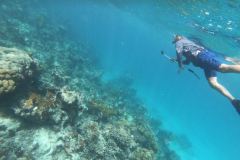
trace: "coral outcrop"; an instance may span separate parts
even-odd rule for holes
[[[28,79],[32,76],[35,69],[36,64],[29,54],[21,50],[14,48],[10,48],[0,47],[0,96],[7,93],[14,91],[17,86],[23,81]],[[31,84],[31,81],[27,82]]]
[[[65,87],[63,87],[60,91],[60,95],[63,101],[68,104],[71,105],[75,103],[79,104],[82,100],[82,99],[79,93],[75,91],[71,91],[69,90]]]

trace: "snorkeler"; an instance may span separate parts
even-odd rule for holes
[[[235,98],[228,90],[217,81],[217,70],[218,72],[227,73],[240,73],[240,65],[235,63],[229,57],[226,60],[230,61],[234,63],[234,65],[229,65],[221,62],[217,59],[216,54],[193,42],[189,40],[185,37],[178,35],[177,34],[174,38],[173,43],[175,44],[176,50],[177,59],[175,60],[178,62],[179,68],[179,72],[184,69],[184,65],[189,65],[187,64],[191,63],[195,66],[202,68],[204,70],[205,76],[209,83],[211,87],[215,89],[221,93],[221,94],[227,98],[228,98],[239,114],[240,114],[240,100]],[[183,57],[184,55],[185,59],[183,61]]]

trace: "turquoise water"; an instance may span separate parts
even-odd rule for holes
[[[89,2],[83,1],[72,1],[68,3],[52,4],[49,5],[49,11],[53,16],[58,13],[58,20],[67,24],[71,29],[70,31],[75,39],[83,41],[92,48],[99,58],[104,72],[104,78],[107,80],[122,75],[129,76],[134,79],[134,85],[137,90],[138,95],[141,97],[148,108],[150,116],[161,119],[165,127],[180,136],[186,137],[191,142],[191,147],[184,148],[178,145],[172,144],[172,146],[184,160],[235,160],[239,158],[240,144],[239,136],[240,134],[240,118],[231,105],[225,98],[209,87],[203,75],[202,71],[198,68],[194,68],[194,71],[201,76],[200,81],[186,71],[180,74],[177,73],[177,66],[170,62],[160,55],[161,49],[171,56],[175,56],[175,52],[174,47],[171,43],[173,35],[177,33],[199,41],[207,47],[218,52],[229,56],[238,57],[240,54],[240,44],[239,17],[240,1],[215,1],[197,0],[179,1],[175,0],[167,1],[136,1],[93,1]],[[219,74],[219,81],[223,83],[236,96],[240,96],[239,86],[239,75],[235,74]]]

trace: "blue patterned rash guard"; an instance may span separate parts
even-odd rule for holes
[[[191,62],[195,65],[197,65],[196,58],[199,52],[200,52],[205,49],[203,48],[205,47],[200,46],[184,37],[183,38],[176,42],[175,46],[176,48],[177,60],[180,68],[184,67],[183,66],[183,64],[189,64]],[[184,55],[186,59],[183,62],[182,58]]]
[[[175,45],[176,48],[177,60],[179,67],[182,68],[183,66],[183,64],[189,64],[191,61],[195,66],[200,67],[204,70],[205,76],[207,79],[211,77],[216,77],[217,75],[217,71],[219,71],[219,68],[222,63],[218,60],[216,54],[213,52],[209,51],[206,49],[203,48],[205,47],[200,46],[184,37],[183,38],[177,41]],[[184,60],[182,60],[183,55],[186,59]]]

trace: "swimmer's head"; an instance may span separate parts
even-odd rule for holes
[[[183,38],[183,36],[179,35],[174,35],[174,37],[172,43],[175,43]]]

